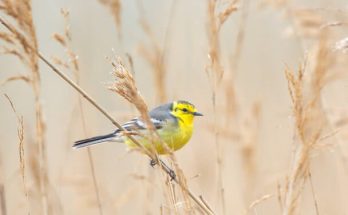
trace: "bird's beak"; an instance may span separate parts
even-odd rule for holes
[[[196,116],[203,116],[203,114],[198,112],[194,112],[193,115]]]

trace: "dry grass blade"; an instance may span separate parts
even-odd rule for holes
[[[208,33],[209,47],[209,51],[208,55],[210,63],[206,69],[209,76],[210,74],[213,83],[213,87],[217,85],[219,81],[220,82],[224,72],[224,70],[221,62],[220,43],[219,37],[221,28],[227,19],[231,17],[231,16],[237,9],[236,5],[237,1],[231,1],[227,7],[221,12],[216,11],[217,5],[220,1],[212,0],[208,0]]]
[[[116,58],[115,61],[111,62],[112,66],[113,66],[113,70],[112,74],[114,75],[115,79],[115,81],[107,88],[110,90],[115,92],[124,98],[128,101],[135,106],[141,115],[141,118],[144,119],[148,127],[153,131],[155,131],[155,129],[148,114],[148,108],[145,102],[137,88],[132,74],[125,67],[122,62],[120,58]]]
[[[36,47],[35,32],[33,25],[31,13],[31,8],[30,1],[26,0],[22,2],[3,0],[3,6],[2,10],[11,17],[16,20],[21,29],[26,33],[29,33],[26,36],[22,33],[16,29],[9,25],[6,26],[12,34],[2,33],[3,36],[0,39],[10,42],[12,44],[20,44],[26,54],[30,55],[30,47],[32,46]],[[7,23],[2,23],[5,25]]]
[[[56,33],[54,33],[53,36],[54,39],[64,47],[66,47],[67,43],[65,37],[63,35]]]
[[[225,21],[229,18],[232,13],[238,10],[238,6],[237,8],[236,3],[238,1],[231,1],[227,7],[219,14],[218,15],[219,22],[220,24],[219,23],[220,26],[224,24]]]
[[[149,64],[152,68],[153,75],[155,83],[156,90],[155,91],[156,95],[156,99],[157,99],[159,103],[163,103],[167,101],[167,96],[166,81],[167,73],[165,61],[165,52],[166,46],[168,42],[171,20],[173,16],[176,1],[172,1],[171,8],[169,18],[165,33],[163,45],[161,46],[156,38],[151,26],[147,20],[145,15],[145,11],[141,2],[142,1],[138,1],[138,6],[140,14],[140,24],[149,41],[149,45],[141,44],[139,48],[140,53]]]
[[[282,198],[283,200],[282,191],[281,185],[278,181],[277,186],[277,198],[279,205],[281,209],[282,212],[283,210],[283,202]]]
[[[162,103],[166,101],[166,90],[165,83],[166,73],[165,66],[163,62],[163,50],[158,47],[158,45],[153,44],[151,48],[146,48],[143,46],[140,47],[140,52],[149,63],[152,66],[155,80],[156,92],[157,96],[155,97],[158,98],[159,102]]]
[[[122,7],[121,0],[99,0],[101,4],[102,4],[109,8],[109,9],[114,17],[114,18],[118,32],[121,33],[121,17]]]
[[[213,85],[213,89],[214,89],[217,83],[216,82],[222,78],[223,73],[223,69],[220,60],[220,51],[219,34],[219,30],[220,28],[215,14],[216,2],[215,0],[212,0],[208,1],[208,28],[209,50],[208,56],[209,60],[209,64],[207,67],[207,74],[211,77]]]
[[[199,197],[202,202],[209,210],[214,211],[212,209],[202,195],[199,196]]]
[[[326,32],[322,35],[314,61],[313,71],[306,71],[312,73],[305,73],[311,76],[309,81],[305,79],[304,71],[309,68],[304,67],[300,68],[296,76],[290,71],[286,70],[286,76],[289,83],[289,91],[293,104],[293,113],[295,118],[296,134],[298,138],[299,144],[297,145],[289,178],[286,188],[283,215],[294,214],[298,206],[297,202],[301,195],[302,190],[307,179],[310,162],[310,157],[312,149],[319,140],[326,122],[325,113],[323,110],[321,102],[321,93],[323,88],[328,82],[328,71],[333,62],[326,40]]]
[[[64,69],[69,69],[69,64],[66,62],[65,62],[61,59],[57,57],[53,57],[55,56],[51,57],[51,59],[54,63],[55,64],[59,66],[66,68]]]
[[[28,189],[26,184],[25,165],[25,160],[24,141],[24,133],[23,116],[19,115],[17,112],[13,103],[7,94],[4,94],[4,95],[9,102],[13,111],[16,116],[18,125],[17,132],[17,134],[19,142],[18,149],[19,153],[20,173],[21,173],[22,181],[26,199],[28,204],[29,204],[28,193]],[[30,214],[29,209],[28,210],[28,214]]]
[[[5,196],[5,190],[3,184],[0,184],[0,210],[2,215],[7,215],[6,203]]]
[[[3,48],[2,46],[1,54],[10,55],[11,55],[18,58],[21,61],[26,65],[30,65],[30,64],[24,54],[23,54],[18,50],[17,49],[19,48],[11,48],[4,46]]]
[[[16,76],[12,76],[7,78],[3,81],[0,84],[0,86],[3,86],[8,83],[14,81],[21,80],[27,83],[30,83],[30,78],[28,76],[24,75],[18,75]]]
[[[24,186],[25,186],[25,171],[24,152],[24,144],[23,146],[24,138],[24,131],[23,120],[23,116],[19,115],[17,112],[13,103],[7,94],[4,94],[4,95],[9,102],[13,111],[16,116],[18,125],[17,133],[19,141],[19,150],[20,166],[21,174]]]
[[[249,210],[250,211],[253,210],[256,206],[265,201],[275,196],[274,194],[267,194],[265,195],[264,195],[252,202],[249,206],[247,211],[245,211],[245,214],[247,214]]]
[[[53,60],[56,64],[64,66],[66,69],[70,69],[74,75],[76,83],[80,84],[80,73],[79,66],[78,57],[75,53],[71,48],[72,38],[69,25],[70,21],[69,11],[61,8],[61,13],[63,16],[65,23],[64,33],[62,34],[57,33],[53,34],[53,39],[57,41],[65,50],[68,58],[67,63],[57,57],[53,58]],[[90,167],[92,178],[97,204],[98,210],[100,215],[103,215],[103,209],[100,197],[100,193],[95,172],[95,168],[92,153],[90,148],[87,148],[88,162]],[[78,106],[81,119],[81,122],[84,134],[87,136],[87,125],[84,114],[84,109],[82,105],[82,98],[78,96]]]
[[[0,32],[0,36],[1,40],[5,41],[5,42],[13,44],[14,42],[14,41],[10,34],[2,32]]]
[[[225,200],[223,180],[223,160],[222,147],[220,144],[217,125],[217,117],[216,105],[217,89],[222,79],[224,73],[224,69],[222,65],[221,59],[220,40],[220,32],[221,28],[225,22],[238,7],[235,7],[236,1],[231,1],[225,9],[221,12],[217,12],[217,5],[220,1],[213,0],[209,0],[208,3],[208,12],[207,10],[208,22],[207,28],[209,48],[208,55],[209,62],[206,68],[206,72],[208,76],[211,86],[212,92],[212,104],[214,112],[214,132],[216,149],[217,153],[216,158],[217,167],[218,187],[218,191],[220,199],[222,211],[222,214],[225,214]]]
[[[310,170],[308,170],[308,178],[310,183],[311,189],[312,194],[313,198],[316,211],[316,215],[319,215],[319,209],[317,199],[315,193],[313,184],[312,180],[312,176]]]
[[[2,11],[12,18],[17,27],[14,27],[1,18],[0,22],[9,30],[8,35],[11,37],[12,41],[6,43],[9,47],[4,49],[8,53],[14,55],[29,69],[30,86],[34,95],[35,121],[35,142],[39,154],[36,158],[39,160],[40,172],[38,189],[41,193],[40,199],[41,203],[41,209],[43,214],[47,214],[50,213],[53,205],[49,203],[48,192],[49,183],[47,161],[47,157],[45,137],[46,129],[45,123],[43,119],[43,110],[41,102],[41,83],[39,69],[38,58],[36,52],[38,45],[34,23],[32,15],[31,0],[2,0]],[[0,37],[1,40],[9,41],[3,37]]]
[[[252,194],[254,190],[256,184],[255,179],[257,175],[257,164],[256,160],[258,139],[261,121],[261,107],[259,103],[255,102],[251,108],[249,115],[245,117],[244,123],[241,125],[245,128],[242,131],[241,152],[243,164],[243,168],[245,173],[245,181],[246,187],[244,188],[245,196],[244,194],[245,199],[245,203],[248,204],[252,199]]]

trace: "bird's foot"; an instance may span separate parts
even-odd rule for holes
[[[176,175],[174,171],[170,169],[168,173],[169,176],[171,181],[175,181],[176,179]]]
[[[161,160],[161,164],[164,169],[169,176],[171,181],[177,180],[176,179],[176,175],[174,171],[170,168],[162,161]],[[151,159],[150,161],[150,165],[153,167],[158,164],[158,161],[154,159]]]

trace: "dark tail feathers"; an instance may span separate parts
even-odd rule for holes
[[[103,135],[90,138],[77,141],[75,143],[73,146],[73,148],[78,149],[76,148],[81,148],[92,145],[99,143],[110,141],[116,137],[116,134],[114,133],[110,133],[112,134]]]

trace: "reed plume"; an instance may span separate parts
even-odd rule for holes
[[[39,179],[39,189],[41,193],[41,202],[42,214],[48,214],[51,210],[48,197],[48,187],[49,183],[47,163],[47,157],[45,136],[46,128],[43,115],[43,110],[41,102],[41,84],[38,61],[38,56],[35,54],[38,48],[38,44],[36,34],[32,13],[31,1],[29,0],[20,1],[2,0],[0,6],[1,11],[11,18],[18,28],[13,27],[7,23],[8,32],[3,32],[0,34],[0,38],[5,44],[3,47],[3,53],[12,55],[18,58],[29,70],[28,74],[21,76],[16,75],[12,77],[7,78],[8,81],[15,80],[25,80],[30,86],[34,95],[35,113],[35,142],[39,156],[37,157],[40,171]],[[2,24],[7,25],[3,21]]]

